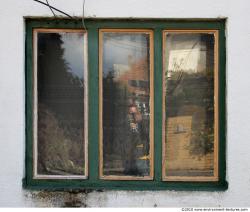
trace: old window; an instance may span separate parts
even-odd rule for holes
[[[86,178],[87,174],[87,84],[87,76],[86,45],[86,33],[81,30],[37,29],[33,31],[34,47],[34,102],[33,106],[34,116],[34,120],[33,124],[34,130],[34,178]]]
[[[100,30],[100,50],[100,70],[99,75],[100,79],[100,99],[99,103],[100,113],[100,165],[99,163],[101,179],[125,179],[129,180],[136,179],[153,179],[153,64],[153,39],[151,30],[107,30]]]
[[[85,19],[86,29],[82,29],[81,20],[27,19],[26,53],[26,176],[23,183],[27,188],[78,189],[127,189],[134,190],[185,189],[227,189],[227,183],[225,179],[225,53],[224,20],[201,21],[144,20]]]
[[[186,180],[205,181],[218,180],[218,80],[218,61],[217,57],[218,49],[218,31],[208,30],[166,30],[163,34],[164,63],[163,94],[163,176],[164,180]]]

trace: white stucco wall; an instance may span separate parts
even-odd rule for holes
[[[80,205],[95,206],[166,206],[170,207],[179,206],[229,206],[250,206],[250,147],[248,143],[250,139],[250,93],[250,71],[248,62],[250,58],[250,0],[190,0],[186,1],[178,0],[86,0],[85,16],[98,17],[137,17],[178,18],[208,18],[227,17],[227,122],[227,178],[230,188],[224,192],[205,192],[145,191],[141,192],[123,191],[94,192],[87,194],[72,194],[60,192],[53,193],[33,192],[22,189],[22,179],[24,175],[25,117],[24,109],[25,109],[24,47],[25,31],[24,16],[51,16],[50,9],[31,0],[9,0],[1,1],[0,12],[0,74],[0,167],[0,206],[28,207],[33,206],[64,206],[65,202],[77,199]],[[82,0],[50,0],[51,4],[72,15],[81,16],[82,12]]]

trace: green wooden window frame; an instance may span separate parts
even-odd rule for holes
[[[37,189],[59,190],[76,189],[80,190],[89,189],[105,189],[128,190],[205,190],[209,191],[220,190],[226,190],[228,186],[226,179],[226,101],[226,73],[225,69],[226,65],[225,28],[225,20],[221,19],[202,20],[172,19],[85,19],[85,23],[88,35],[88,106],[89,110],[88,115],[88,159],[89,163],[88,167],[88,179],[33,179],[33,174],[32,170],[33,164],[33,156],[32,152],[33,146],[33,129],[32,125],[33,121],[33,77],[32,58],[33,54],[32,41],[32,32],[34,28],[57,29],[83,29],[81,19],[50,19],[48,18],[38,19],[26,18],[25,63],[25,88],[26,106],[25,110],[26,120],[26,141],[25,164],[25,177],[23,180],[23,187],[29,189]],[[162,180],[162,79],[162,47],[162,42],[163,30],[218,30],[219,37],[218,70],[219,68],[218,87],[219,92],[218,97],[218,107],[219,151],[218,163],[219,169],[219,180],[215,182],[171,182]],[[124,180],[107,180],[99,179],[99,167],[97,158],[99,154],[99,97],[99,90],[98,86],[99,78],[99,67],[98,63],[99,53],[99,29],[106,29],[153,29],[154,37],[154,93],[158,95],[154,95],[154,176],[153,180],[146,181]]]

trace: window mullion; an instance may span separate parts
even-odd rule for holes
[[[98,143],[99,137],[98,139],[99,134],[98,129],[99,124],[98,111],[98,75],[98,29],[96,28],[89,28],[88,31],[88,55],[89,85],[89,91],[88,95],[89,101],[89,144],[88,148],[89,165],[88,163],[89,171],[89,180],[92,181],[96,181],[98,178],[98,157],[99,159],[98,152]]]
[[[154,174],[154,178],[155,180],[160,182],[161,181],[162,165],[162,153],[161,155],[162,149],[162,31],[159,27],[154,30],[154,110],[154,142],[154,169],[155,167]]]

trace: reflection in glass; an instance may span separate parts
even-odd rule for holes
[[[147,176],[150,174],[149,143],[150,108],[149,104],[150,82],[150,67],[149,63],[150,57],[149,42],[150,36],[146,33],[135,33],[121,32],[117,33],[111,32],[103,32],[103,48],[102,52],[103,62],[102,66],[103,88],[103,151],[103,175],[132,176]]]
[[[215,137],[214,132],[214,68],[215,58],[214,51],[215,39],[214,34],[198,33],[172,33],[165,34],[166,43],[165,44],[165,96],[165,143],[165,176],[172,176],[190,177],[199,176],[214,176],[214,141]]]
[[[37,128],[38,132],[37,147],[38,160],[37,163],[37,175],[85,175],[85,160],[84,129],[84,67],[83,63],[84,55],[83,39],[84,35],[83,32],[37,32],[37,79],[38,105],[38,121]]]

